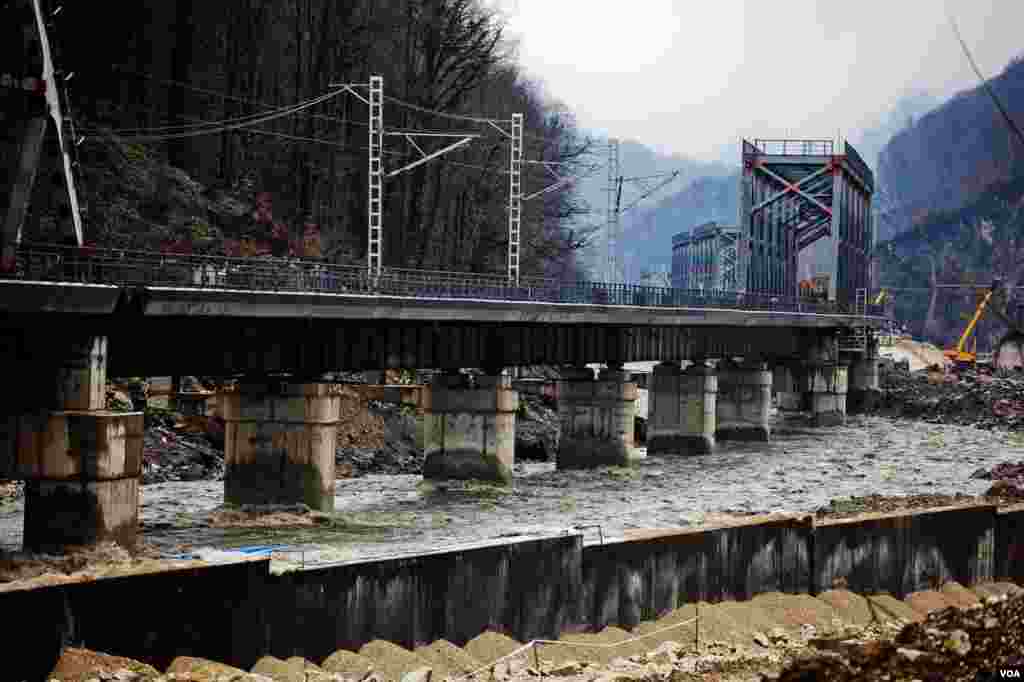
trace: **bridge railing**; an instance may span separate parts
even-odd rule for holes
[[[852,313],[852,307],[808,298],[788,298],[770,294],[748,292],[692,290],[631,284],[524,278],[516,285],[500,275],[406,269],[386,269],[374,278],[364,267],[339,265],[307,260],[272,258],[238,258],[40,245],[19,248],[15,269],[4,276],[32,280],[109,284],[128,287],[167,287],[275,292],[341,293],[386,296],[628,306],[716,308],[820,314]],[[883,306],[868,306],[867,315],[881,315]]]

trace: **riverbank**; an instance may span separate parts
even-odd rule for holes
[[[798,680],[822,670],[826,676],[813,679],[854,679],[844,675],[857,662],[876,673],[897,672],[922,677],[942,664],[965,675],[1010,662],[1022,643],[1024,600],[1019,587],[1004,583],[979,585],[970,590],[951,582],[939,589],[915,593],[900,601],[886,595],[863,596],[839,588],[817,596],[766,593],[748,601],[689,604],[628,631],[614,626],[590,634],[564,634],[552,643],[529,646],[496,632],[484,632],[460,646],[443,639],[409,650],[391,642],[375,640],[354,651],[340,649],[320,661],[265,655],[248,671],[199,658],[178,657],[162,672],[140,661],[74,648],[67,648],[48,678],[64,682],[83,682],[88,678],[147,681],[232,679],[241,682],[337,682],[359,680],[376,682],[481,681],[521,682],[542,675],[573,682],[684,682],[711,679],[727,682],[756,679]]]

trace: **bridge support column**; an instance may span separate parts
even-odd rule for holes
[[[878,355],[869,351],[852,358],[849,367],[849,387],[847,399],[847,405],[849,413],[855,413],[869,410],[876,405],[880,397],[879,366]]]
[[[785,364],[778,364],[772,368],[772,390],[777,397],[777,403],[778,409],[786,411],[799,411],[804,408],[804,396],[799,373],[790,366]]]
[[[718,386],[715,411],[717,424],[716,435],[719,440],[766,441],[770,439],[769,419],[771,402],[772,374],[764,363],[747,362],[742,365],[719,365],[717,376]]]
[[[812,424],[816,426],[832,426],[845,424],[848,384],[848,370],[846,366],[830,364],[808,364],[804,369],[805,389],[809,395],[808,401],[810,405]]]
[[[8,425],[14,425],[14,478],[26,479],[23,544],[28,551],[60,552],[66,547],[112,541],[129,548],[136,544],[139,488],[143,443],[143,414],[139,412],[124,413],[105,410],[107,337],[90,335],[70,341],[46,344],[43,362],[52,363],[49,367],[14,368],[14,376],[21,374],[27,382],[40,383],[40,376],[55,376],[55,382],[34,397],[35,411],[8,417]]]
[[[334,511],[336,434],[340,413],[340,397],[336,386],[323,383],[295,383],[264,381],[241,384],[236,391],[221,393],[220,403],[225,424],[225,502],[236,505],[295,504],[300,502],[318,511]]]
[[[512,389],[510,377],[502,375],[470,376],[459,374],[444,374],[434,378],[424,402],[424,447],[426,456],[423,469],[423,478],[434,480],[456,479],[493,481],[506,484],[511,482],[515,442],[515,414],[518,407],[518,393]]]
[[[663,363],[653,369],[652,388],[649,395],[650,405],[647,445],[649,454],[704,454],[712,452],[715,447],[717,378],[714,371],[700,364],[691,366],[683,371],[677,363]]]
[[[563,379],[558,386],[558,407],[562,429],[556,461],[557,469],[584,468],[603,466],[629,466],[639,455],[635,446],[635,422],[638,387],[629,381],[630,375],[619,367],[603,370],[596,381],[591,370],[581,366],[562,370]]]

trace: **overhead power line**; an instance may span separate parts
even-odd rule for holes
[[[946,14],[951,25],[953,31],[975,73],[979,79],[983,88],[992,100],[997,109],[1009,127],[1016,135],[1021,144],[1024,145],[1024,135],[1016,123],[1010,116],[997,96],[991,86],[989,80],[985,78],[962,37],[957,25],[951,14]]]
[[[121,139],[131,141],[156,141],[187,138],[210,134],[215,134],[232,130],[240,129],[292,115],[306,109],[324,102],[344,92],[343,90],[337,90],[297,106],[273,113],[263,115],[240,122],[227,125],[218,125],[201,129],[178,133],[144,135],[117,135],[117,131],[110,131]]]

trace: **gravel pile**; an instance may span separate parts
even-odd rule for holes
[[[967,609],[946,608],[932,613],[923,621],[906,625],[893,640],[882,639],[860,644],[848,644],[844,642],[817,643],[826,650],[789,666],[778,676],[767,676],[763,678],[789,682],[812,680],[829,681],[911,679],[968,681],[991,675],[998,679],[998,670],[1013,668],[1024,674],[1024,596],[994,597]]]

